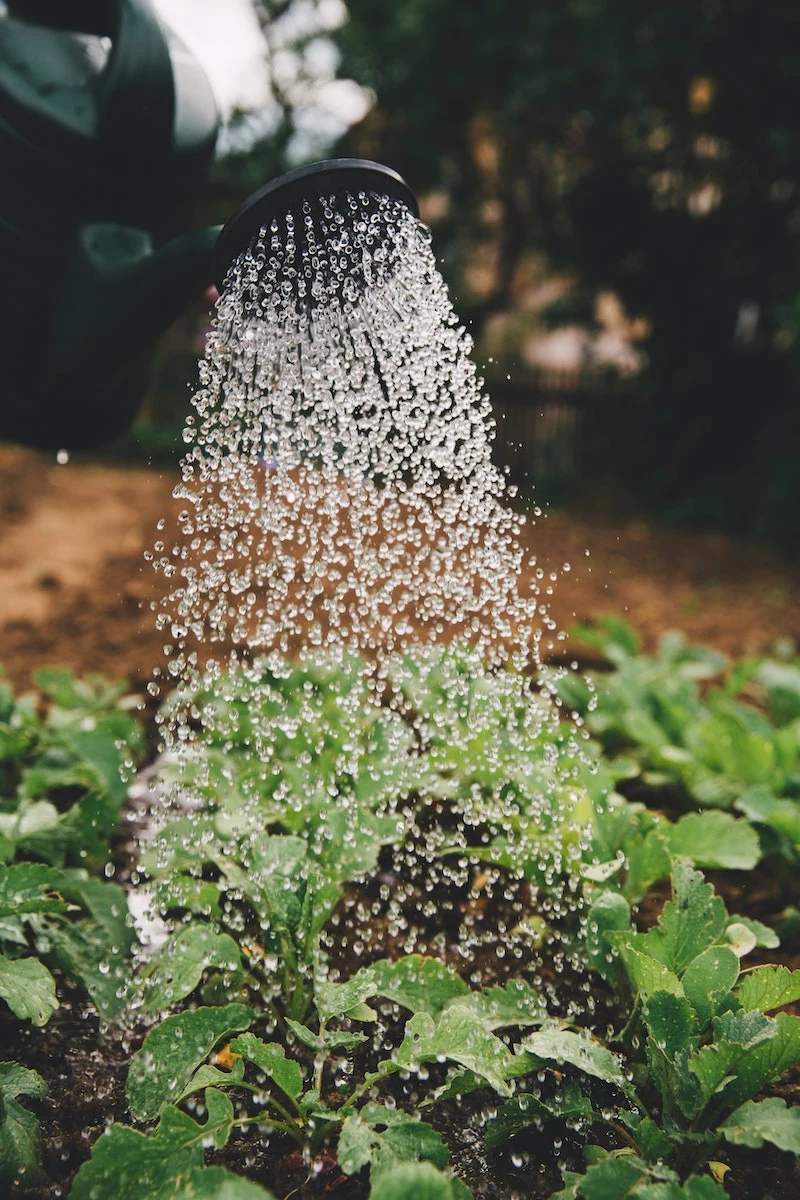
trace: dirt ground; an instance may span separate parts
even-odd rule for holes
[[[60,466],[54,458],[0,444],[0,662],[16,687],[27,687],[31,671],[45,665],[64,665],[78,672],[98,671],[110,677],[127,677],[136,689],[143,688],[163,653],[149,605],[164,584],[142,557],[156,538],[156,522],[176,510],[170,494],[178,476],[174,470],[75,460]],[[530,547],[543,568],[561,572],[550,610],[560,625],[610,612],[626,616],[651,646],[664,629],[676,628],[734,655],[768,649],[777,638],[800,639],[800,566],[786,563],[763,547],[718,535],[663,532],[639,522],[618,523],[554,511],[530,528]]]

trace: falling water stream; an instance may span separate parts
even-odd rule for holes
[[[491,729],[493,703],[509,704],[518,715],[511,736],[523,748],[562,725],[543,657],[563,647],[546,605],[552,582],[525,552],[526,518],[511,506],[512,490],[491,457],[495,423],[471,356],[471,337],[458,322],[432,252],[428,230],[400,201],[358,193],[309,205],[272,222],[231,268],[201,366],[200,384],[186,428],[177,537],[156,542],[153,562],[166,584],[157,619],[165,640],[166,666],[150,688],[173,696],[162,710],[161,732],[166,755],[192,765],[191,778],[202,785],[205,746],[226,736],[218,706],[206,699],[215,689],[246,699],[252,714],[263,710],[264,679],[287,677],[295,663],[360,663],[362,692],[379,711],[397,714],[398,758],[409,731],[404,681],[442,645],[457,643],[465,656],[443,683],[455,692],[481,689],[481,679],[495,679],[501,700],[471,709],[466,739]],[[466,960],[485,943],[522,955],[509,930],[520,921],[519,878],[485,869],[468,854],[473,829],[487,818],[485,797],[463,797],[451,838],[466,848],[462,857],[438,859],[437,819],[417,822],[414,850],[399,850],[382,896],[389,928],[402,935],[405,950],[436,950],[409,915],[410,878],[427,862],[429,892],[479,876],[486,895],[497,880],[514,912],[480,933],[473,913],[454,938]],[[274,714],[254,723],[246,741],[256,783],[268,779],[276,742],[303,714]],[[570,725],[551,767],[567,782],[581,753],[581,732]],[[494,828],[511,828],[518,806],[496,793],[488,816]],[[335,781],[346,766],[340,763],[330,779],[320,779],[331,807],[349,808]],[[172,788],[166,808],[198,806],[185,787]],[[569,876],[570,863],[555,856],[550,870]],[[539,796],[543,814],[557,803],[551,794]],[[574,901],[567,882],[563,904]],[[306,718],[317,719],[310,700]]]

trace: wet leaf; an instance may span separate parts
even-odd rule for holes
[[[694,870],[685,859],[677,859],[673,865],[672,878],[672,899],[666,903],[657,926],[650,930],[642,939],[641,948],[680,977],[690,962],[717,940],[725,928],[726,918],[724,904],[700,873]]]
[[[451,1061],[469,1069],[481,1077],[501,1095],[510,1096],[508,1081],[514,1069],[513,1056],[504,1043],[487,1030],[479,1017],[463,1004],[451,1004],[436,1021],[429,1013],[419,1012],[406,1023],[404,1040],[392,1056],[392,1062],[401,1068],[415,1070],[421,1063],[433,1061]]]
[[[0,1063],[0,1179],[9,1180],[24,1187],[32,1187],[46,1182],[46,1177],[41,1169],[41,1133],[38,1119],[18,1102],[20,1095],[42,1100],[48,1093],[48,1087],[40,1075],[14,1062]]]
[[[714,1013],[717,999],[729,993],[739,976],[739,960],[733,950],[725,946],[712,946],[692,960],[683,975],[681,981],[686,996],[698,1015],[701,1025],[707,1024]]]
[[[370,1191],[370,1200],[412,1200],[454,1200],[472,1200],[472,1193],[457,1177],[444,1175],[429,1164],[425,1163],[399,1165],[391,1171],[381,1175]]]
[[[767,1141],[784,1151],[800,1155],[800,1107],[788,1108],[784,1099],[773,1097],[757,1102],[747,1101],[734,1111],[719,1127],[729,1142],[758,1149]]]
[[[38,959],[32,957],[12,959],[0,954],[0,996],[16,1016],[37,1026],[45,1025],[58,1006],[53,976]]]
[[[800,970],[791,971],[786,966],[758,966],[741,974],[736,991],[736,995],[743,1009],[768,1012],[794,1002],[800,999]]]
[[[431,1126],[397,1109],[389,1109],[379,1104],[367,1104],[358,1113],[347,1117],[343,1124],[339,1139],[337,1152],[340,1166],[346,1174],[354,1174],[370,1163],[370,1177],[373,1187],[378,1178],[399,1164],[425,1159],[440,1167],[447,1164],[449,1156],[440,1136]]]
[[[234,1038],[230,1046],[231,1051],[242,1055],[264,1072],[273,1080],[284,1093],[292,1099],[298,1099],[303,1088],[303,1076],[299,1063],[287,1058],[283,1046],[277,1043],[266,1043],[249,1032]]]
[[[246,1028],[253,1021],[253,1011],[245,1005],[233,1004],[223,1007],[202,1007],[169,1017],[148,1033],[141,1048],[132,1058],[126,1089],[132,1115],[138,1120],[151,1120],[170,1102],[182,1094],[197,1068],[218,1042]]]
[[[492,1031],[511,1026],[537,1025],[547,1018],[547,1007],[542,997],[523,980],[510,980],[505,985],[492,987],[465,997],[460,994],[456,1002],[465,1005],[480,1017],[485,1028]]]
[[[671,854],[688,856],[698,867],[715,868],[737,870],[751,870],[761,857],[758,836],[748,821],[734,818],[728,813],[717,810],[686,814],[673,825],[663,826]]]
[[[545,1061],[557,1064],[569,1063],[586,1074],[615,1085],[625,1092],[630,1091],[630,1086],[623,1072],[620,1059],[600,1043],[568,1030],[560,1029],[543,1029],[527,1036],[520,1044],[521,1048]]]
[[[202,923],[196,921],[181,928],[169,938],[159,950],[158,955],[145,971],[146,988],[143,1012],[157,1012],[172,1006],[195,990],[206,971],[212,968],[233,972],[241,965],[241,952],[233,938]]]
[[[532,1094],[520,1093],[502,1104],[495,1115],[486,1125],[484,1135],[487,1148],[493,1150],[517,1133],[533,1124],[540,1125],[545,1121],[555,1119],[568,1120],[574,1125],[576,1118],[590,1118],[593,1114],[591,1101],[582,1094],[576,1083],[569,1083],[551,1100],[545,1103]]]
[[[208,1114],[205,1124],[199,1124],[186,1114],[171,1106],[164,1110],[155,1135],[147,1135],[121,1125],[113,1125],[95,1141],[91,1158],[81,1166],[75,1178],[70,1196],[72,1200],[95,1200],[99,1197],[113,1197],[118,1200],[173,1200],[177,1197],[196,1197],[201,1200],[271,1200],[270,1194],[220,1168],[203,1169],[203,1144],[225,1145],[234,1114],[227,1097],[210,1089],[206,1094]]]

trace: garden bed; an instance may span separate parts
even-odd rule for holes
[[[75,683],[60,671],[38,676],[44,701],[2,701],[4,879],[27,914],[1,926],[7,963],[32,962],[28,995],[4,988],[0,1058],[37,1075],[5,1076],[5,1163],[46,1172],[30,1196],[67,1195],[76,1170],[75,1196],[195,1195],[305,1197],[430,1196],[492,1198],[570,1196],[787,1199],[798,1192],[800,915],[795,907],[800,828],[797,752],[800,723],[800,664],[790,656],[732,664],[706,649],[668,638],[655,656],[643,656],[630,629],[614,621],[574,631],[574,644],[612,668],[594,673],[594,694],[571,672],[556,682],[566,705],[586,721],[594,740],[573,783],[553,767],[567,755],[564,723],[531,724],[544,701],[448,650],[403,679],[415,736],[405,739],[403,713],[358,706],[358,673],[311,663],[284,679],[265,678],[253,694],[232,693],[203,753],[214,766],[200,786],[206,807],[188,826],[176,809],[155,857],[113,830],[132,827],[117,769],[145,750],[119,690]],[[141,966],[133,988],[119,931],[118,890],[151,878],[171,939]],[[266,790],[250,775],[243,718],[257,702],[303,717],[275,747],[276,775]],[[325,778],[346,744],[357,757],[339,781],[339,801],[359,816],[344,832],[310,794],[303,748],[306,724],[316,730],[314,773]],[[260,814],[260,831],[231,824],[243,796]],[[317,914],[302,939],[287,895]],[[160,768],[163,787],[188,767]],[[731,1082],[713,1076],[718,1055]],[[769,1063],[758,1046],[781,1047]],[[536,813],[537,843],[524,814]],[[272,864],[261,877],[253,855]],[[457,847],[464,865],[446,867]]]

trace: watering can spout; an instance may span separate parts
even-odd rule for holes
[[[145,362],[153,342],[212,284],[212,253],[220,230],[215,226],[186,233],[154,251],[150,234],[141,228],[106,224],[91,224],[80,227],[69,259],[53,317],[50,360],[41,391],[45,411],[39,408],[36,444],[50,448],[100,445],[132,422],[140,397],[140,386],[130,386],[130,363]],[[79,408],[61,403],[64,397],[83,395]]]

